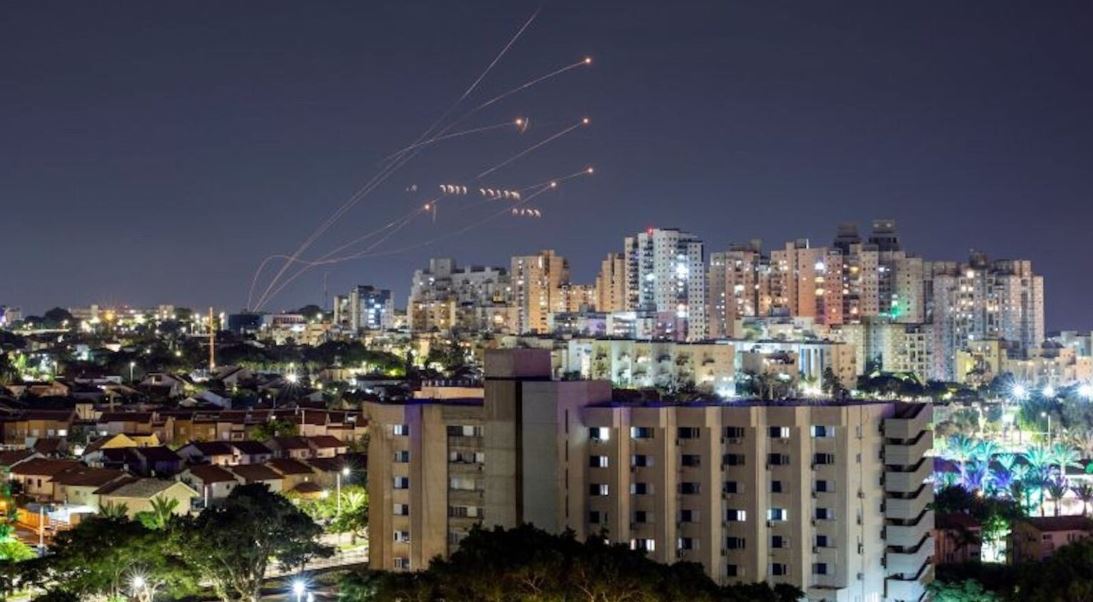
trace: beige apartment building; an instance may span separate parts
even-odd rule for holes
[[[580,538],[605,534],[662,562],[697,561],[717,582],[788,582],[804,589],[810,600],[872,602],[922,599],[932,575],[932,489],[926,482],[932,464],[925,455],[932,445],[929,405],[873,402],[688,403],[614,404],[609,385],[602,381],[550,381],[547,350],[493,350],[487,357],[485,393],[482,399],[421,400],[398,404],[366,404],[373,431],[369,452],[369,485],[372,504],[371,562],[374,569],[422,569],[431,557],[451,553],[474,524],[512,526],[526,521],[548,530],[573,529]]]

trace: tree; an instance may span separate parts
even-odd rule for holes
[[[773,590],[764,583],[719,587],[704,572],[700,564],[683,562],[668,565],[658,563],[626,545],[606,543],[601,537],[594,537],[585,542],[578,541],[570,531],[556,536],[526,524],[514,529],[473,530],[449,559],[435,559],[427,570],[417,573],[352,573],[343,580],[339,598],[342,602],[436,600],[440,599],[479,602],[507,600],[549,601],[558,600],[587,600],[599,602],[652,602],[662,600],[689,600],[695,602],[791,602],[803,597],[803,591],[782,584]]]
[[[991,592],[985,590],[979,582],[972,579],[957,582],[934,581],[928,588],[934,602],[1000,602],[1001,598]]]
[[[100,511],[99,515],[104,518],[120,520],[128,517],[128,506],[124,503],[112,503],[108,502],[100,506]]]
[[[158,496],[151,499],[151,510],[138,513],[135,518],[147,528],[153,530],[164,530],[174,515],[179,505],[178,499],[158,497]]]
[[[1083,505],[1083,516],[1088,516],[1088,510],[1090,502],[1093,502],[1093,485],[1088,481],[1083,481],[1078,484],[1071,487],[1071,489],[1082,503]]]
[[[43,323],[48,328],[59,328],[65,325],[75,326],[75,322],[72,315],[65,309],[58,307],[54,307],[43,314]]]
[[[1083,540],[1058,548],[1050,558],[1038,563],[1029,563],[1021,566],[1013,599],[1025,602],[1044,602],[1093,600],[1093,540]]]
[[[275,560],[285,567],[298,567],[317,556],[329,556],[333,551],[317,541],[323,529],[285,498],[272,492],[264,484],[248,484],[235,488],[222,504],[205,509],[198,517],[179,520],[181,528],[175,530],[175,540],[187,563],[196,568],[210,581],[217,596],[226,602],[234,599],[259,601],[260,589],[270,561]]]
[[[289,437],[298,435],[299,431],[298,425],[289,420],[283,419],[274,419],[274,420],[263,423],[254,428],[251,434],[253,440],[263,442],[276,437]]]
[[[81,521],[75,528],[58,533],[51,549],[51,554],[37,561],[28,561],[26,574],[51,590],[76,595],[83,599],[97,595],[117,596],[128,587],[130,578],[135,574],[154,576],[174,596],[181,597],[195,590],[198,575],[182,563],[177,551],[172,548],[166,538],[137,522],[122,518],[94,516]]]

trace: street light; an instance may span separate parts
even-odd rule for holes
[[[1088,400],[1093,399],[1093,384],[1089,383],[1082,383],[1078,388],[1078,392],[1080,396]]]
[[[1048,443],[1051,444],[1051,415],[1047,413],[1042,411],[1040,414],[1041,417],[1046,417],[1047,421],[1047,435]]]
[[[134,369],[136,364],[134,360],[129,363],[130,379],[130,383],[132,383],[134,379]]]
[[[297,579],[293,581],[292,589],[294,594],[295,594],[297,602],[302,602],[304,593],[306,592],[306,586],[305,582],[301,579]]]
[[[349,467],[343,467],[336,475],[336,508],[337,516],[340,517],[341,511],[341,480],[343,476],[347,478],[350,474],[350,470]]]
[[[1044,386],[1042,392],[1043,396],[1047,398],[1054,398],[1056,394],[1056,390],[1051,384]]]
[[[1023,385],[1019,383],[1013,385],[1012,390],[1012,394],[1016,399],[1021,400],[1025,398],[1028,394],[1027,388]]]

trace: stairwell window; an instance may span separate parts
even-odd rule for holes
[[[392,425],[392,436],[405,437],[410,435],[410,429],[409,425],[405,424],[399,424],[395,425]]]
[[[394,489],[400,490],[409,489],[409,478],[404,476],[394,476],[393,479],[393,485]]]

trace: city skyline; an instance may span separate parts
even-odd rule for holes
[[[561,2],[548,5],[484,84],[490,93],[590,55],[596,63],[508,102],[471,126],[524,114],[532,118],[527,140],[488,136],[445,146],[394,177],[380,195],[355,210],[327,243],[326,249],[413,206],[405,188],[439,184],[542,138],[568,119],[591,116],[592,127],[499,173],[499,184],[520,184],[595,165],[598,172],[543,201],[543,217],[533,223],[502,220],[421,250],[314,270],[288,287],[273,307],[290,309],[320,299],[324,276],[335,291],[363,282],[383,283],[405,299],[411,271],[435,255],[504,266],[506,258],[548,247],[571,259],[575,281],[591,281],[599,262],[620,236],[654,225],[693,232],[713,249],[759,237],[770,245],[800,237],[826,242],[838,222],[893,218],[900,224],[908,247],[928,259],[961,258],[973,248],[994,257],[1028,258],[1045,277],[1048,330],[1083,328],[1093,322],[1093,283],[1084,277],[1082,222],[1089,218],[1091,120],[1082,33],[1089,13],[1086,6],[976,8],[931,4],[887,8],[864,2],[841,12],[699,3],[684,7],[628,2],[626,11]],[[10,258],[0,285],[0,302],[39,312],[53,305],[113,303],[243,307],[252,271],[265,255],[288,252],[371,175],[377,163],[437,117],[537,7],[514,2],[488,11],[416,3],[374,8],[296,8],[285,2],[256,15],[240,7],[74,7],[60,15],[37,6],[12,8],[3,40],[9,86],[0,98],[5,131],[0,191],[7,223],[35,226],[8,229],[0,248]],[[442,210],[435,224],[426,219],[400,232],[393,246],[450,231],[456,212]],[[107,267],[124,267],[124,277],[101,278]]]

